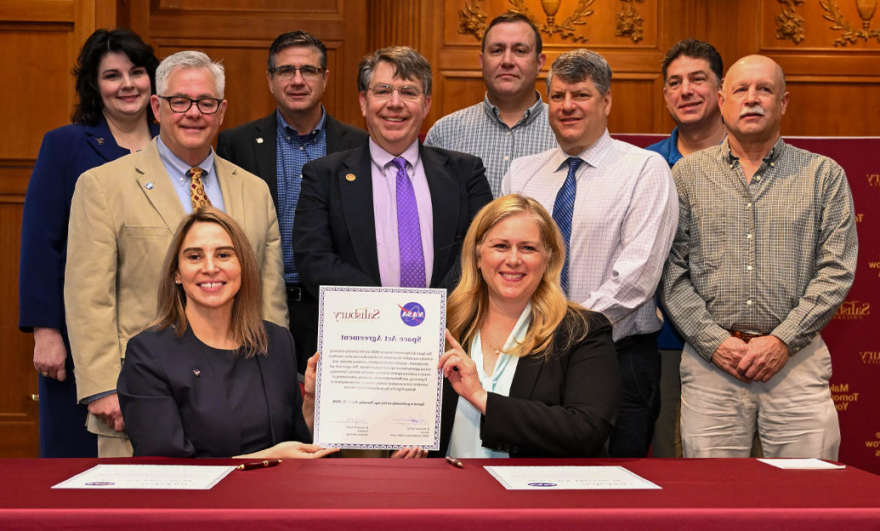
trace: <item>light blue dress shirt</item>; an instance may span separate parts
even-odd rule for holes
[[[457,405],[451,437],[447,455],[457,458],[509,458],[509,452],[491,450],[483,446],[480,434],[480,425],[481,413],[465,399],[459,398]],[[483,369],[483,355],[481,347],[481,336],[479,330],[470,345],[470,355],[476,366],[481,385],[487,391],[504,396],[508,396],[519,358],[502,353],[498,356],[492,375],[487,375]],[[518,341],[521,342],[525,337],[531,321],[531,304],[529,303],[524,310],[506,342],[502,350],[512,350]]]
[[[157,146],[160,157],[184,209],[187,214],[191,214],[193,211],[190,190],[191,178],[185,174],[192,167],[175,155],[162,141],[161,134],[157,139]],[[225,206],[219,182],[214,169],[214,152],[212,148],[209,156],[197,165],[203,170],[202,181],[205,192],[213,207],[225,212]]]

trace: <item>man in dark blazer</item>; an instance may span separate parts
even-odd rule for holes
[[[291,331],[294,337],[300,371],[304,371],[307,359],[316,351],[317,341],[318,307],[316,299],[303,289],[293,252],[292,237],[295,210],[300,192],[302,166],[306,163],[331,153],[350,149],[364,144],[369,136],[362,130],[339,122],[325,112],[321,100],[329,77],[326,48],[320,40],[303,31],[295,31],[278,36],[270,48],[266,75],[270,91],[278,102],[277,110],[266,117],[220,133],[216,153],[267,181],[277,211],[282,240],[282,247]]]
[[[447,276],[458,260],[462,241],[473,217],[492,197],[482,162],[475,156],[422,146],[417,136],[431,103],[431,66],[419,53],[407,47],[392,47],[376,51],[361,62],[358,75],[359,102],[370,133],[370,141],[361,147],[328,156],[304,166],[302,192],[296,213],[294,248],[303,283],[316,296],[321,285],[394,286],[451,288]]]

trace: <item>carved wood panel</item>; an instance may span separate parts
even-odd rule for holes
[[[228,128],[267,115],[275,106],[265,80],[266,63],[269,47],[274,39],[282,33],[299,29],[308,31],[323,41],[328,50],[328,68],[331,73],[323,101],[329,113],[341,120],[362,126],[355,82],[358,62],[367,51],[367,0],[314,0],[291,2],[283,0],[271,0],[258,3],[246,0],[131,0],[131,27],[155,47],[160,58],[184,49],[197,49],[205,52],[214,59],[223,59],[227,69],[226,92],[229,108],[223,127]]]

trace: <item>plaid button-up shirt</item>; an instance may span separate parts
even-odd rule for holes
[[[664,304],[674,323],[700,355],[708,360],[729,334],[727,330],[773,335],[785,342],[792,354],[805,346],[828,323],[852,286],[857,256],[857,240],[852,196],[843,169],[831,159],[789,146],[780,137],[747,185],[738,159],[731,153],[728,138],[720,145],[682,158],[672,171],[679,194],[679,222],[672,248],[664,269],[663,288]]]

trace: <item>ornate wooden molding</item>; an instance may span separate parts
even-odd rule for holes
[[[791,40],[793,43],[798,44],[803,41],[804,37],[803,25],[804,21],[803,17],[797,12],[796,7],[805,3],[805,0],[777,0],[782,6],[782,10],[776,17],[777,30],[776,37],[781,40]]]
[[[484,31],[487,25],[487,21],[488,15],[480,8],[479,3],[487,1],[485,0],[465,0],[465,5],[464,9],[459,11],[460,22],[459,33],[464,34],[471,34],[475,36],[477,40],[482,41]]]
[[[856,6],[860,17],[862,21],[862,30],[855,29],[845,17],[841,14],[836,0],[820,1],[820,5],[826,12],[823,18],[833,23],[830,29],[842,31],[841,37],[834,41],[834,46],[845,46],[849,44],[856,44],[860,38],[866,40],[875,39],[880,43],[880,27],[870,30],[870,23],[877,8],[878,0],[855,0]]]
[[[641,41],[643,37],[642,28],[643,18],[635,8],[634,3],[643,3],[645,0],[622,0],[621,12],[617,13],[617,24],[615,34],[618,37],[630,37],[635,44]]]
[[[524,0],[509,0],[513,7],[509,11],[522,14],[532,20],[540,31],[550,36],[558,33],[562,39],[570,39],[574,42],[587,42],[587,37],[577,33],[575,26],[581,26],[587,23],[587,17],[591,16],[594,12],[590,7],[596,0],[579,0],[574,12],[560,24],[556,24],[555,17],[563,0],[541,0],[541,5],[546,17],[546,23],[542,23],[527,7]],[[487,0],[465,0],[465,8],[459,11],[460,23],[459,32],[463,34],[471,34],[481,41],[487,24],[488,15],[481,8],[479,4]]]

